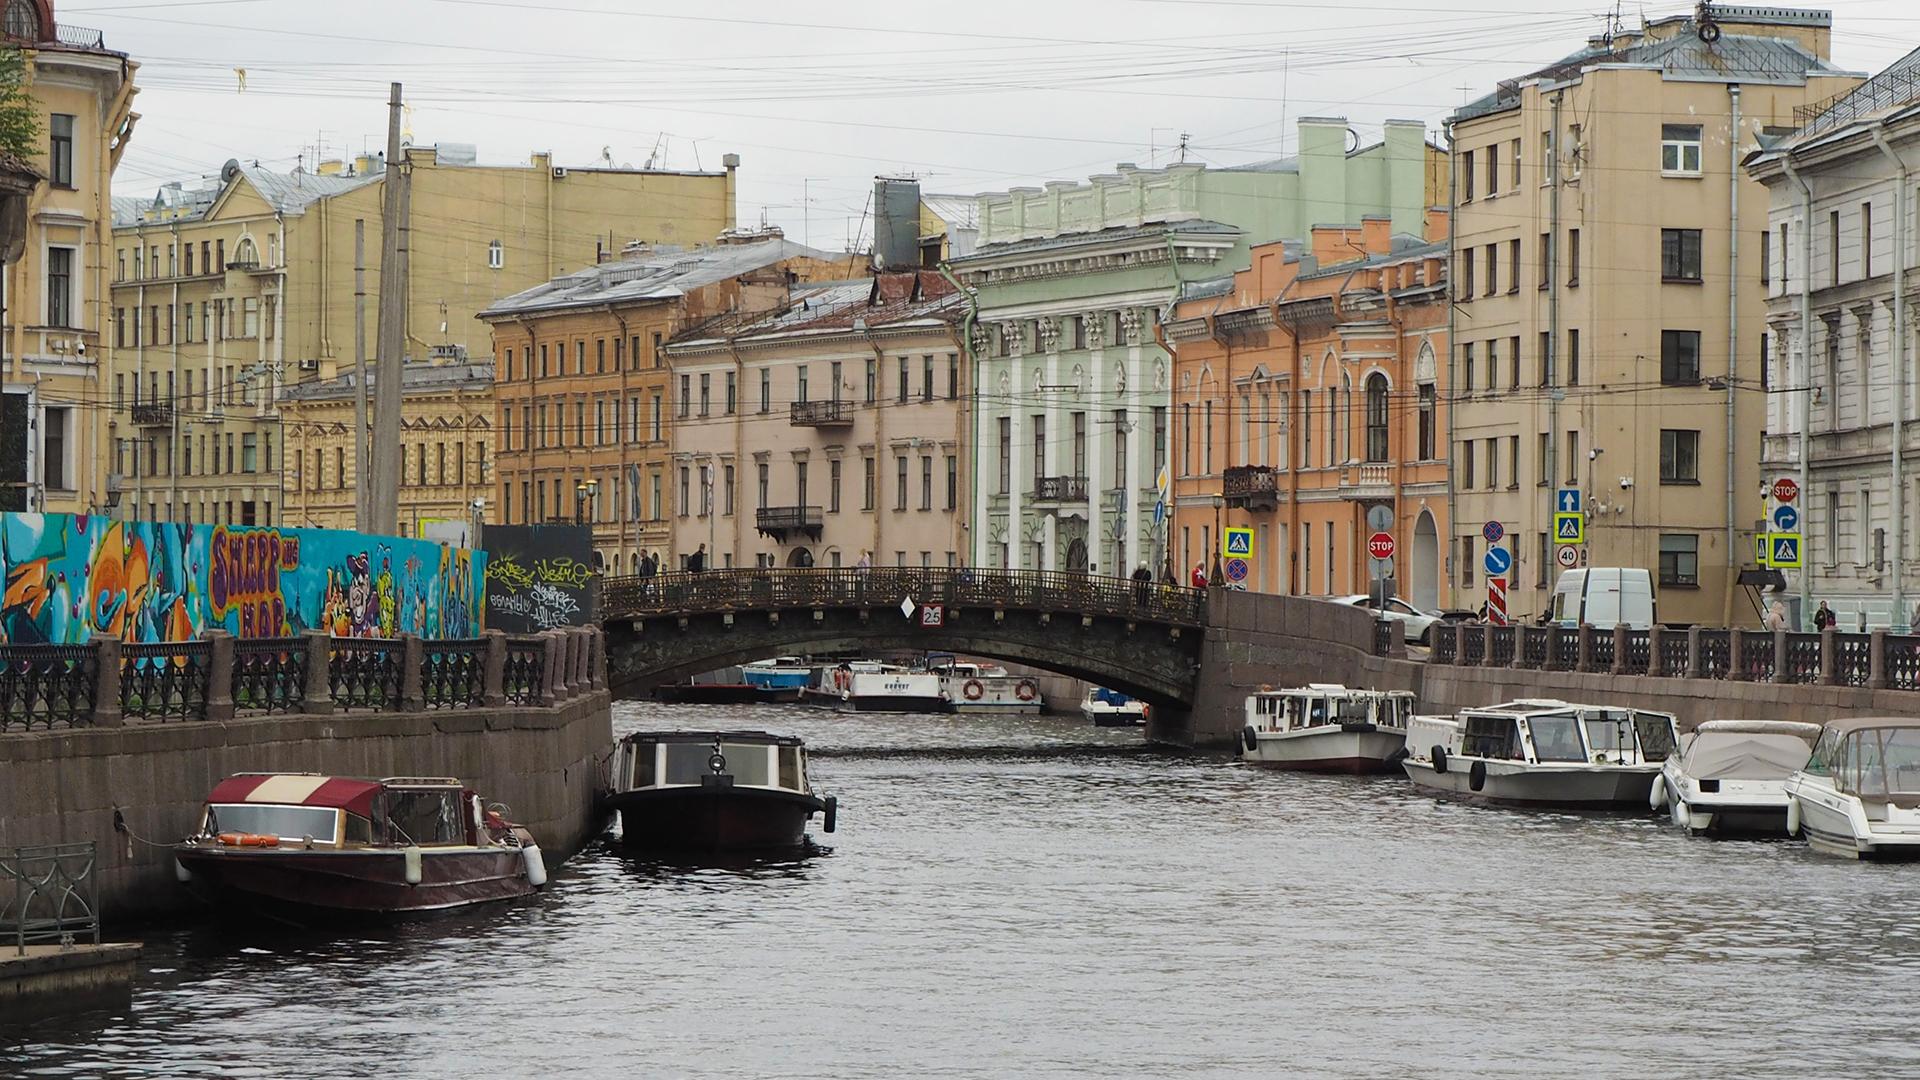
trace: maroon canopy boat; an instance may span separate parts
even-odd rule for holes
[[[528,895],[547,881],[542,856],[530,833],[504,819],[500,807],[485,809],[478,795],[453,778],[393,778],[377,780],[306,774],[240,774],[221,781],[208,796],[199,833],[175,846],[178,877],[199,895],[217,904],[277,916],[388,915],[439,910]]]
[[[813,814],[822,812],[824,832],[835,831],[838,800],[816,794],[807,777],[805,748],[800,738],[755,731],[633,732],[621,741],[613,761],[608,808],[620,813],[623,842],[630,847],[683,850],[744,851],[800,847],[804,843],[806,825]]]

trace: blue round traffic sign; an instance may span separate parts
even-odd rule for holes
[[[1487,574],[1495,576],[1504,575],[1511,568],[1512,560],[1510,553],[1504,548],[1498,547],[1492,547],[1486,553],[1483,560],[1483,565]]]
[[[1797,531],[1799,523],[1799,513],[1793,505],[1783,504],[1775,507],[1772,513],[1772,521],[1775,532],[1792,532]]]
[[[1496,520],[1489,520],[1484,524],[1482,532],[1483,537],[1488,543],[1493,544],[1497,543],[1503,539],[1505,534],[1503,524]]]

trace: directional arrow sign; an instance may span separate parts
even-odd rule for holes
[[[1578,512],[1559,512],[1554,515],[1554,535],[1556,542],[1563,544],[1583,544],[1585,539],[1584,534],[1584,515]]]
[[[1505,575],[1512,564],[1511,554],[1503,547],[1493,547],[1488,549],[1483,560],[1483,565],[1487,574],[1491,576],[1500,576]]]
[[[1582,507],[1582,499],[1580,489],[1558,489],[1556,495],[1556,512],[1562,514],[1578,513]]]
[[[1781,504],[1774,509],[1771,516],[1774,532],[1797,532],[1799,523],[1799,512],[1792,504]]]

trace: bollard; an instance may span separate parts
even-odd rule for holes
[[[94,675],[94,706],[92,724],[97,727],[123,727],[122,674],[122,642],[118,637],[102,634],[95,634],[92,643],[96,668]]]
[[[505,632],[489,628],[481,634],[485,643],[483,674],[483,705],[488,708],[502,708],[505,704],[504,679],[507,651]]]
[[[1611,632],[1613,649],[1612,674],[1619,675],[1627,674],[1629,670],[1628,645],[1628,628],[1625,624],[1616,623]]]
[[[1832,626],[1822,629],[1820,636],[1820,668],[1818,682],[1824,685],[1835,685],[1842,682],[1837,643],[1837,632]]]
[[[301,712],[308,714],[329,714],[335,711],[331,693],[330,670],[331,638],[324,630],[307,630],[303,634],[306,646],[306,674]]]
[[[1887,646],[1887,635],[1885,630],[1876,629],[1870,632],[1870,662],[1867,688],[1874,690],[1886,690],[1889,684],[1886,660]]]
[[[1745,667],[1744,658],[1744,635],[1741,627],[1728,628],[1728,671],[1725,678],[1730,681],[1750,681],[1750,676]]]
[[[1794,681],[1794,673],[1790,670],[1789,659],[1789,635],[1785,630],[1772,630],[1774,641],[1774,664],[1773,683],[1790,683]]]
[[[1688,629],[1688,657],[1687,668],[1681,675],[1686,678],[1700,678],[1704,668],[1701,644],[1702,635],[1700,627],[1695,626]]]
[[[1662,626],[1656,622],[1649,628],[1648,645],[1649,649],[1647,675],[1652,676],[1663,676],[1667,674],[1662,659],[1663,639],[1664,635]]]
[[[227,721],[234,718],[236,707],[232,692],[235,657],[235,638],[223,630],[209,629],[202,635],[209,643],[210,658],[205,672],[206,682],[203,699],[206,705],[206,719],[212,721]]]
[[[425,710],[424,689],[424,646],[421,638],[414,634],[406,633],[400,636],[401,650],[401,673],[398,708],[404,712],[419,712]]]

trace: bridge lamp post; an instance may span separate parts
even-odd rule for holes
[[[575,525],[587,523],[586,508],[590,502],[597,498],[598,486],[598,480],[590,479],[576,484]]]
[[[1213,570],[1209,580],[1216,586],[1224,584],[1224,580],[1221,575],[1221,564],[1215,553],[1223,547],[1222,514],[1225,503],[1224,492],[1212,494],[1211,500],[1215,511],[1215,525],[1213,535],[1213,551],[1204,553],[1203,558],[1211,563]]]

